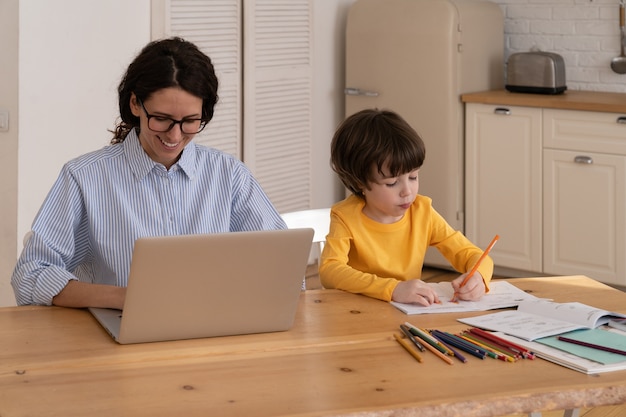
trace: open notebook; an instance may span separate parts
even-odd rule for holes
[[[124,344],[280,331],[288,330],[293,323],[313,237],[313,229],[289,229],[281,230],[140,238],[135,243],[123,313],[119,310],[91,308],[92,313],[118,343]]]

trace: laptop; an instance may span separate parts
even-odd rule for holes
[[[119,344],[126,344],[284,331],[289,329],[293,324],[312,243],[313,228],[295,229],[139,238],[135,243],[129,275],[124,310],[96,308],[89,309],[100,323]]]

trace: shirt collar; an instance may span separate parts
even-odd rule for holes
[[[131,169],[137,180],[141,180],[156,168],[164,171],[164,166],[156,162],[149,157],[141,146],[137,133],[137,129],[132,129],[128,134],[123,142],[124,150],[129,162]],[[181,169],[190,179],[194,177],[197,169],[197,160],[196,155],[197,151],[195,143],[192,141],[187,144],[182,153],[181,157],[178,162],[171,167],[170,171]]]

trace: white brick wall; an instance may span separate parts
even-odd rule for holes
[[[626,92],[626,74],[617,74],[610,69],[611,60],[620,55],[619,0],[492,0],[502,8],[505,20],[505,60],[513,53],[539,50],[558,53],[564,58],[566,69],[566,84],[569,90],[585,90]]]

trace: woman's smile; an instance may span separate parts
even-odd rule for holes
[[[162,164],[168,169],[177,162],[185,147],[193,138],[195,134],[182,133],[182,125],[176,122],[200,118],[202,111],[202,99],[179,88],[169,87],[155,92],[142,103],[134,94],[131,100],[131,108],[134,114],[140,118],[140,126],[139,139],[143,149],[152,160]],[[166,130],[169,122],[171,123],[169,131],[156,131],[150,128],[151,123],[157,123],[157,130],[164,124]]]

